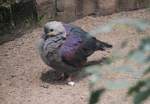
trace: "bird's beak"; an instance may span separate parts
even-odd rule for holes
[[[58,34],[55,32],[50,32],[46,34],[49,36],[56,36]]]
[[[59,33],[52,31],[54,32],[50,32],[46,34],[51,37],[58,35],[62,35],[62,36],[65,40],[67,36],[66,33]]]

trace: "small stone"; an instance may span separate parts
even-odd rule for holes
[[[16,75],[11,75],[12,78],[16,77]]]
[[[46,88],[50,87],[48,86],[50,85],[44,84],[42,85],[41,86],[41,87]]]

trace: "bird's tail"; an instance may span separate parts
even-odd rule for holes
[[[97,40],[96,44],[97,48],[95,49],[103,51],[109,48],[112,48],[112,45],[105,42],[103,42],[99,40]]]

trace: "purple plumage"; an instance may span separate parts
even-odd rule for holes
[[[67,32],[68,33],[70,33],[67,36],[65,43],[61,46],[60,50],[60,54],[62,58],[63,61],[67,64],[71,65],[75,67],[78,67],[83,66],[84,62],[85,64],[87,60],[87,57],[91,55],[91,54],[97,50],[104,50],[104,48],[107,48],[107,45],[111,47],[111,45],[109,45],[103,42],[103,43],[98,40],[90,35],[86,32],[80,28],[78,27],[72,26],[72,28],[68,27],[70,25],[64,25]],[[103,45],[103,47],[100,47],[101,44],[101,46]]]
[[[60,54],[63,55],[70,57],[74,57],[73,56],[76,52],[82,45],[82,43],[81,45],[82,41],[81,38],[75,35],[71,35],[67,37],[67,39],[60,49]]]
[[[60,50],[60,54],[64,62],[65,62],[70,65],[78,67],[76,66],[80,66],[81,62],[81,61],[77,56],[77,52],[82,48],[83,42],[82,44],[82,39],[76,35],[72,35],[72,34],[68,36],[65,42],[61,47]]]

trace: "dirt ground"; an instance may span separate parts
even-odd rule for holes
[[[49,79],[49,77],[52,77],[52,73],[48,71],[49,69],[42,61],[37,53],[36,48],[36,44],[42,32],[42,28],[37,28],[30,33],[28,32],[21,37],[3,44],[0,47],[0,104],[87,104],[89,95],[89,84],[88,77],[83,79],[78,82],[72,87],[67,85],[63,83],[55,83],[55,81]],[[137,35],[136,31],[130,28],[126,29],[115,29],[111,32],[107,34],[97,34],[96,37],[113,45],[113,49],[108,51],[102,52],[97,52],[88,59],[91,60],[98,60],[102,58],[110,55],[113,50],[120,50],[119,46],[125,39],[129,39],[128,47],[122,50],[123,54],[132,49],[138,45],[140,39],[144,36],[150,36],[150,30],[147,30],[148,34],[144,35]],[[137,10],[139,11],[124,12],[107,16],[95,17],[86,17],[82,19],[78,20],[73,23],[79,26],[88,31],[97,26],[102,25],[113,19],[123,17],[128,17],[144,19],[150,19],[150,11],[146,10]],[[131,98],[126,98],[126,94],[128,86],[123,88],[116,89],[110,88],[104,93],[101,99],[100,104],[131,104]],[[119,79],[125,79],[129,81],[133,82],[139,78],[137,74],[135,76],[129,75],[127,73],[123,73],[115,72],[107,70],[103,70],[104,77],[101,80],[100,84],[104,85],[106,80]],[[150,104],[148,100],[145,104]],[[120,64],[119,62],[115,64]]]

